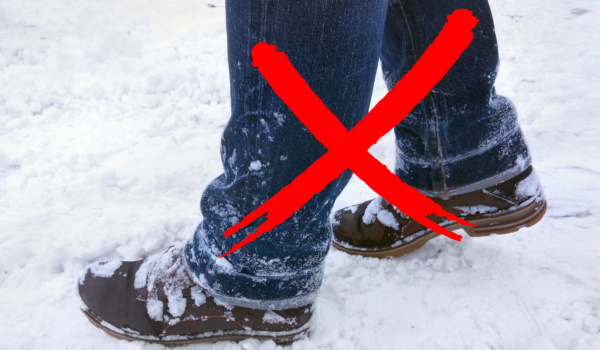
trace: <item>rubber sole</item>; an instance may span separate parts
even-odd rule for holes
[[[470,222],[478,226],[463,226],[454,222],[443,225],[447,230],[452,231],[463,228],[470,237],[481,237],[488,236],[492,234],[506,234],[515,232],[524,227],[531,227],[540,221],[546,213],[547,208],[547,204],[545,199],[541,196],[541,200],[535,200],[528,205],[516,210],[470,220]],[[334,241],[331,243],[335,248],[350,254],[371,257],[383,258],[392,257],[399,257],[413,252],[421,248],[430,240],[440,235],[432,231],[428,230],[429,232],[409,243],[395,247],[389,246],[371,250],[353,249],[339,244]]]
[[[211,342],[224,341],[230,341],[237,342],[249,339],[272,340],[278,345],[284,346],[289,345],[296,341],[301,339],[308,335],[309,328],[303,329],[297,333],[278,336],[257,335],[239,334],[228,334],[225,332],[219,332],[222,334],[209,336],[196,336],[192,335],[186,336],[173,336],[173,340],[152,339],[155,337],[143,337],[130,332],[122,331],[122,333],[116,331],[103,325],[101,320],[89,312],[81,310],[92,324],[114,338],[130,341],[142,341],[148,343],[159,344],[167,346],[181,346],[190,344]]]

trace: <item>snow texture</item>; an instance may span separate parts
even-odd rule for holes
[[[536,172],[534,171],[526,178],[522,181],[518,183],[516,190],[517,197],[524,198],[530,197],[536,194],[539,190],[539,184],[540,186],[539,178]]]
[[[372,201],[368,204],[362,219],[365,224],[369,225],[373,224],[377,220],[381,222],[384,226],[399,230],[399,224],[392,213],[386,209],[382,209],[382,198],[378,196]],[[355,208],[353,212],[356,210]]]
[[[192,291],[191,296],[194,301],[194,305],[197,307],[200,306],[206,302],[206,295],[197,287],[193,287],[191,293]]]
[[[498,208],[482,205],[479,205],[475,206],[456,206],[455,208],[465,212],[460,214],[464,216],[470,214],[473,215],[479,213],[483,214],[486,213],[499,210],[498,209]]]
[[[111,278],[116,270],[122,265],[122,261],[113,261],[109,262],[99,263],[92,264],[89,268],[92,275],[94,277]]]
[[[183,296],[183,290],[192,284],[188,276],[183,263],[179,255],[181,249],[170,247],[166,252],[157,254],[150,257],[144,261],[136,273],[134,284],[135,289],[146,287],[148,292],[148,296],[146,304],[148,315],[154,320],[159,322],[162,318],[163,304],[158,299],[158,289],[162,286],[168,301],[168,311],[174,317],[178,317],[182,315],[186,307],[186,300]]]
[[[163,313],[164,307],[163,302],[157,299],[148,299],[146,303],[147,311],[150,318],[156,321],[162,321],[163,319]]]
[[[377,215],[382,209],[381,201],[381,197],[377,197],[369,203],[366,208],[362,219],[364,224],[370,225],[374,223],[375,223],[376,219],[377,219]]]
[[[221,258],[215,257],[215,259],[216,265],[220,267],[224,270],[233,270],[234,268],[232,264],[225,258]]]
[[[292,325],[296,324],[296,320],[295,318],[287,319],[280,315],[274,312],[269,310],[270,311],[266,311],[263,317],[263,321],[267,323],[277,324],[278,323],[292,324]]]
[[[0,343],[3,349],[161,349],[165,347],[113,339],[90,324],[78,308],[77,281],[88,265],[97,261],[134,260],[148,257],[188,240],[202,218],[197,207],[204,187],[222,172],[219,140],[230,113],[224,0],[209,0],[49,1],[3,0],[0,4],[0,296]],[[325,275],[315,307],[314,330],[308,338],[286,348],[294,350],[331,349],[455,349],[600,350],[600,236],[596,230],[600,225],[600,134],[598,84],[600,79],[599,2],[590,0],[548,1],[491,0],[501,61],[496,89],[515,103],[549,206],[546,217],[537,225],[512,234],[473,239],[465,235],[460,243],[439,236],[411,255],[381,260],[348,255],[332,248],[326,260]],[[336,210],[374,198],[375,194],[355,176],[334,205]],[[272,341],[248,341],[190,345],[185,349],[270,350],[278,348]],[[393,133],[387,134],[369,151],[392,170],[394,165]],[[374,88],[373,105],[387,93],[380,71]],[[157,316],[165,304],[157,301],[151,308]]]
[[[285,318],[279,315],[272,311],[266,311],[263,317],[263,321],[267,323],[274,323],[272,324],[279,323],[286,323],[286,322]]]
[[[354,214],[357,210],[358,209],[358,205],[352,205],[354,206],[347,207],[346,210],[347,210]]]
[[[255,171],[260,170],[260,169],[262,166],[261,162],[258,160],[256,160],[251,162],[249,167],[250,169]]]

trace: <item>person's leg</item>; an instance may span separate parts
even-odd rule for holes
[[[260,236],[253,242],[222,259],[217,259],[265,220],[260,220],[228,238],[224,237],[223,232],[267,200],[288,184],[326,152],[326,148],[307,130],[275,93],[252,64],[251,51],[255,44],[264,41],[287,54],[291,62],[315,93],[349,130],[368,112],[379,54],[387,5],[385,0],[317,1],[277,1],[234,0],[227,2],[228,49],[232,103],[232,116],[223,134],[221,149],[224,173],[212,182],[204,192],[201,203],[203,221],[186,249],[187,262],[198,280],[216,298],[231,304],[266,309],[305,305],[313,300],[322,278],[322,263],[332,241],[328,218],[335,200],[352,175],[347,171],[315,196],[290,218],[270,232]]]
[[[142,261],[110,265],[114,272],[101,274],[112,278],[98,278],[94,271],[105,271],[104,265],[90,269],[82,280],[80,291],[88,318],[112,335],[114,329],[125,338],[172,343],[193,341],[255,337],[282,341],[291,339],[306,331],[312,303],[322,280],[323,261],[331,243],[331,228],[327,221],[333,204],[352,174],[348,170],[316,195],[288,220],[225,258],[217,258],[247,236],[263,219],[226,239],[223,233],[293,180],[327,151],[300,122],[274,92],[252,63],[251,51],[255,44],[265,41],[285,53],[311,88],[349,130],[368,112],[383,34],[387,5],[386,0],[328,0],[324,1],[228,0],[226,5],[228,46],[232,108],[231,118],[223,133],[221,150],[224,172],[207,187],[201,199],[202,222],[182,253],[175,249]],[[206,335],[211,331],[224,331],[213,336]],[[171,341],[167,335],[179,336]]]
[[[491,12],[486,0],[411,1],[407,0],[390,0],[381,55],[382,67],[387,86],[390,90],[415,63],[444,26],[447,16],[457,9],[469,9],[479,21],[473,32],[473,40],[447,74],[395,129],[397,154],[395,172],[405,182],[436,201],[449,211],[463,216],[480,226],[473,235],[481,234],[486,226],[493,226],[495,230],[484,233],[505,233],[539,221],[546,207],[534,172],[529,178],[531,161],[526,144],[518,123],[516,109],[510,100],[495,93],[494,84],[499,65],[498,49]],[[436,235],[379,199],[366,202],[358,207],[336,213],[334,246],[351,253],[381,257],[402,255],[417,249]],[[517,198],[516,190],[524,182],[534,184],[529,195]],[[511,217],[488,219],[492,213],[499,215],[511,211]],[[444,222],[448,229],[459,229],[460,225]],[[380,217],[389,219],[377,220],[377,214],[381,211],[385,212]],[[502,189],[496,187],[504,183]]]
[[[442,29],[447,15],[460,8],[470,9],[479,21],[473,32],[473,41],[446,75],[427,96],[395,129],[398,153],[396,173],[404,181],[430,196],[449,196],[478,190],[512,178],[525,170],[531,163],[530,156],[518,123],[516,109],[508,99],[495,93],[494,84],[499,66],[498,49],[491,12],[487,0],[416,1],[392,0],[382,52],[382,66],[388,87],[392,88],[423,53]],[[397,35],[403,35],[403,41],[397,40]]]

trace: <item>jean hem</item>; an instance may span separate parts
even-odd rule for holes
[[[316,299],[318,294],[316,291],[311,293],[290,298],[283,299],[267,300],[248,299],[241,297],[236,297],[213,292],[210,295],[218,302],[228,305],[264,310],[281,310],[298,308],[312,304]]]
[[[276,292],[282,290],[282,283],[289,283],[297,279],[301,279],[306,280],[306,277],[302,278],[293,278],[285,280],[278,278],[263,276],[251,276],[230,271],[226,273],[223,271],[217,272],[217,268],[205,269],[199,276],[196,272],[198,269],[198,260],[193,253],[188,250],[194,245],[191,242],[193,237],[186,243],[182,259],[187,273],[194,282],[203,289],[207,291],[210,296],[214,298],[217,303],[227,306],[235,306],[266,310],[277,310],[292,309],[306,306],[312,303],[316,300],[318,293],[318,289],[288,297],[277,298],[277,294],[285,294]],[[227,281],[232,282],[238,280],[232,284],[236,286],[233,290],[240,293],[234,296],[215,288],[215,283],[217,287]],[[322,267],[315,270],[314,273],[304,273],[312,279],[316,278],[320,281],[323,272]],[[189,260],[189,253],[193,254],[192,259],[197,261],[195,263]],[[270,282],[276,281],[278,283],[263,283],[264,279]],[[268,297],[261,299],[255,298],[263,295]],[[246,289],[247,293],[241,293],[246,287],[251,289]],[[208,274],[211,269],[213,273]],[[217,277],[213,274],[217,273]],[[255,294],[251,296],[247,294]]]
[[[443,198],[451,196],[463,194],[480,190],[497,185],[517,176],[527,169],[532,163],[530,156],[528,158],[509,169],[498,174],[476,182],[455,188],[442,191],[423,190],[419,190],[419,192],[429,197],[438,197]]]
[[[192,280],[202,288],[208,291],[209,295],[214,298],[217,304],[222,304],[228,306],[234,306],[265,310],[277,310],[292,309],[310,305],[317,299],[318,291],[290,298],[269,300],[250,299],[242,297],[238,297],[222,294],[217,292],[211,288],[205,283],[198,278],[189,265],[186,254],[183,254],[182,258],[186,271]]]
[[[460,156],[442,160],[431,160],[427,162],[409,159],[401,154],[397,154],[397,164],[400,159],[402,166],[396,166],[396,174],[408,184],[428,197],[438,197],[447,200],[450,196],[464,194],[493,186],[506,181],[518,175],[530,166],[532,161],[525,141],[520,128],[516,127],[513,131],[495,141],[492,146],[486,147],[484,151],[478,150],[467,152]]]

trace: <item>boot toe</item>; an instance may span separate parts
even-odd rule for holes
[[[366,226],[362,221],[366,209],[372,200],[360,204],[344,208],[338,211],[334,215],[332,226],[336,243],[351,246],[363,246],[365,243],[365,236],[363,232],[364,226]]]
[[[147,316],[145,301],[139,299],[133,287],[133,282],[135,278],[135,273],[143,261],[129,262],[122,262],[116,261],[107,263],[98,263],[89,267],[79,283],[79,294],[87,309],[82,310],[100,322],[104,321],[121,330],[128,331],[133,331],[148,335],[160,334],[162,330],[161,323],[150,320]]]

